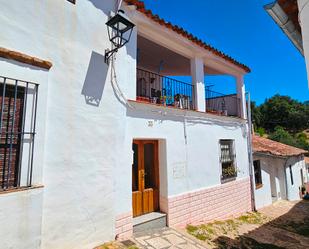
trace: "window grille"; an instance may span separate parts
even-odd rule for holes
[[[34,140],[36,132],[36,119],[38,92],[38,84],[0,76],[0,191],[20,187],[28,187],[32,185],[33,158],[34,148]]]
[[[220,146],[221,154],[220,159],[221,163],[222,171],[221,179],[223,180],[227,179],[234,178],[237,176],[237,172],[235,164],[235,159],[236,157],[234,149],[234,140],[220,140]]]

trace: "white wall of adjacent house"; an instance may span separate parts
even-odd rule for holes
[[[299,200],[300,196],[299,192],[301,187],[305,181],[304,177],[302,180],[301,169],[304,173],[306,168],[304,159],[301,155],[297,157],[293,157],[288,160],[286,166],[285,170],[287,185],[287,198],[292,201],[295,200]],[[290,167],[291,165],[291,169],[290,171]],[[292,178],[291,176],[292,173]]]
[[[309,0],[298,0],[299,15],[299,19],[302,31],[302,35],[303,43],[304,53],[306,60],[307,69],[308,81],[308,88],[309,86]]]
[[[258,160],[260,161],[262,180],[262,184],[259,188],[255,188],[255,200],[256,208],[259,209],[266,206],[271,205],[274,201],[282,199],[286,199],[286,188],[284,172],[284,166],[285,160],[277,157],[270,156],[266,156],[254,154],[254,160]]]
[[[39,101],[37,115],[37,133],[36,137],[33,184],[44,184],[44,188],[0,195],[0,249],[17,248],[33,249],[40,248],[92,248],[114,238],[115,214],[115,187],[114,175],[118,167],[127,165],[131,154],[123,150],[126,122],[126,110],[119,89],[130,96],[130,84],[135,81],[136,33],[129,44],[118,52],[116,66],[118,89],[111,81],[111,67],[104,63],[104,51],[110,46],[105,23],[115,4],[115,0],[78,0],[75,5],[66,0],[26,1],[13,0],[9,1],[1,0],[0,19],[1,32],[0,37],[2,47],[53,62],[53,66],[49,71],[8,60],[0,59],[0,74],[8,77],[31,81],[39,84]],[[118,173],[119,178],[127,178]],[[125,209],[130,211],[131,205]]]
[[[268,155],[254,154],[254,160],[260,160],[261,169],[262,177],[262,187],[255,189],[255,196],[256,208],[258,209],[272,204],[272,202],[282,199],[287,199],[292,201],[300,199],[299,188],[302,184],[301,169],[305,172],[305,165],[304,161],[302,157],[290,157],[287,159]],[[293,184],[292,184],[290,171],[289,166],[291,166],[293,180]],[[304,183],[306,180],[304,177],[303,179]]]

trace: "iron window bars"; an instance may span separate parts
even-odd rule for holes
[[[195,108],[194,97],[194,85],[182,82],[172,78],[163,76],[158,74],[141,69],[137,69],[137,101],[147,102],[167,106],[171,106],[182,109],[189,109],[193,110]]]
[[[220,160],[222,168],[222,171],[221,180],[224,180],[233,178],[237,177],[237,171],[235,163],[236,156],[234,148],[234,140],[220,140],[220,152],[221,150]]]
[[[0,76],[0,191],[21,187],[28,187],[32,185],[34,141],[36,132],[36,119],[38,96],[38,84],[11,78]]]

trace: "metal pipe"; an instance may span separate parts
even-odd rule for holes
[[[248,148],[249,168],[250,183],[251,195],[251,204],[252,210],[256,211],[255,200],[254,186],[253,177],[253,159],[252,140],[252,129],[251,110],[251,102],[250,93],[248,92],[246,93],[248,100],[248,105],[247,103],[248,109],[247,107],[248,126],[248,134],[247,138]]]

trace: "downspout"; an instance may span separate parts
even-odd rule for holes
[[[248,92],[246,93],[248,101],[247,102],[247,111],[248,129],[247,143],[248,149],[249,168],[250,183],[251,197],[251,209],[256,212],[255,201],[254,185],[253,178],[253,159],[252,140],[252,136],[253,132],[252,128],[251,111],[251,102],[250,93]]]

